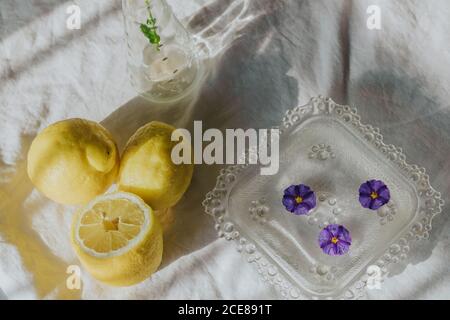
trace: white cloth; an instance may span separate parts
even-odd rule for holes
[[[274,289],[260,279],[255,269],[240,256],[231,244],[217,238],[212,219],[204,213],[201,205],[204,195],[213,187],[219,166],[197,166],[192,185],[181,203],[174,209],[175,225],[165,236],[164,264],[152,278],[135,287],[114,289],[96,282],[86,272],[82,274],[83,287],[79,292],[66,290],[67,266],[78,263],[69,243],[69,227],[73,209],[52,203],[33,189],[25,171],[27,150],[35,134],[54,121],[72,117],[80,117],[100,121],[111,131],[121,146],[140,125],[152,120],[163,120],[181,127],[191,127],[193,120],[203,120],[205,127],[229,128],[246,127],[268,127],[279,124],[284,112],[319,94],[332,97],[338,102],[357,106],[364,120],[381,128],[387,141],[403,148],[411,162],[427,167],[432,184],[449,203],[450,181],[450,109],[449,104],[450,62],[450,4],[447,0],[411,1],[353,0],[169,0],[175,13],[196,34],[206,40],[211,48],[211,57],[206,63],[209,73],[195,101],[170,107],[153,105],[138,98],[129,83],[126,68],[126,48],[119,0],[79,1],[35,0],[23,1],[1,0],[0,8],[0,287],[9,298],[160,299],[227,299],[278,298]],[[446,204],[443,214],[435,219],[431,239],[414,249],[409,266],[399,265],[380,290],[369,291],[369,299],[389,298],[412,299],[450,298],[450,250],[448,208]],[[66,30],[66,7],[75,2],[82,10],[81,30]],[[369,30],[366,25],[369,5],[378,5],[381,10],[381,30]]]

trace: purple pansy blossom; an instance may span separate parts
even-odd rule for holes
[[[389,202],[390,198],[390,192],[388,188],[382,181],[378,180],[371,180],[362,184],[359,189],[359,201],[363,207],[373,210],[377,210],[384,205]]]
[[[348,252],[352,241],[351,236],[348,230],[344,226],[335,224],[330,224],[321,231],[319,235],[319,244],[324,253],[333,256],[337,256],[342,255]]]
[[[284,190],[284,193],[282,202],[286,209],[292,213],[296,215],[307,215],[316,205],[316,198],[315,194],[310,187],[302,184],[298,185],[292,185]]]

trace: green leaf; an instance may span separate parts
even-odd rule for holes
[[[156,25],[156,18],[154,18],[151,11],[150,0],[146,0],[147,7],[149,16],[145,24],[141,24],[140,27],[141,31],[144,35],[149,41],[150,43],[155,45],[157,50],[159,51],[160,49],[161,43],[160,45],[161,38],[158,33],[158,28]]]

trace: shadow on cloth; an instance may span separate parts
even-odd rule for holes
[[[26,166],[26,161],[24,160],[18,163],[14,173],[9,177],[2,176],[2,179],[7,178],[9,184],[0,186],[0,234],[5,241],[15,247],[20,255],[23,264],[27,271],[32,274],[37,297],[41,299],[51,296],[57,299],[75,299],[80,298],[80,291],[67,289],[66,284],[67,275],[66,271],[69,264],[53,254],[42,240],[37,232],[33,230],[32,224],[33,214],[46,205],[50,201],[42,197],[28,206],[26,202],[33,190],[33,186],[27,175]],[[24,153],[27,151],[34,137],[28,136],[23,136],[22,143]],[[25,153],[22,158],[26,157]]]
[[[8,182],[0,185],[0,234],[3,239],[17,249],[25,269],[31,273],[38,298],[75,299],[80,298],[81,291],[67,289],[66,284],[68,264],[51,252],[40,236],[33,228],[33,215],[39,210],[53,204],[42,196],[27,207],[26,202],[30,197],[34,189],[26,173],[26,155],[29,147],[34,137],[27,135],[22,137],[22,150],[19,159],[24,159],[17,163],[15,167],[10,170],[6,165],[2,165],[1,179]],[[40,64],[61,49],[69,45],[76,38],[71,34],[66,34],[50,46],[39,51],[14,70],[4,76],[0,76],[0,82],[5,80],[18,78],[31,67]],[[85,35],[93,28],[97,26],[99,20],[117,13],[120,8],[120,4],[117,0],[114,5],[105,12],[94,17],[85,23],[84,28],[75,36],[80,37]],[[44,15],[63,3],[57,3],[49,0],[42,4],[44,9],[40,14]],[[57,214],[64,214],[65,209],[59,206]],[[2,30],[1,36],[5,36],[6,30]]]
[[[34,6],[24,1],[8,0],[2,0],[1,11],[4,11],[6,18],[0,18],[2,22],[2,26],[0,29],[0,41],[22,28],[30,24],[34,20],[51,13],[56,8],[68,1],[54,0],[39,0],[39,6]]]
[[[60,50],[70,45],[73,40],[87,35],[93,28],[97,27],[100,20],[114,15],[122,9],[116,0],[116,3],[105,11],[96,15],[84,23],[82,29],[77,31],[75,35],[69,31],[63,36],[58,38],[47,47],[41,49],[19,65],[15,66],[13,71],[11,68],[7,68],[5,73],[0,75],[0,82],[18,79],[31,67],[35,67],[47,60]]]
[[[435,217],[432,224],[433,230],[428,241],[422,241],[415,243],[411,250],[415,252],[407,261],[396,264],[392,269],[391,276],[401,273],[406,267],[408,263],[417,264],[427,260],[438,243],[442,239],[442,235],[450,232],[449,216],[445,214],[450,208],[450,188],[448,182],[450,178],[450,126],[450,115],[434,97],[430,97],[427,93],[431,91],[424,87],[424,82],[401,73],[396,68],[382,70],[372,71],[363,74],[350,89],[351,105],[357,107],[364,123],[369,119],[371,124],[380,128],[381,132],[385,137],[385,143],[395,145],[403,149],[409,163],[416,164],[427,169],[431,185],[441,193],[446,203],[443,208],[443,213]],[[438,278],[426,280],[426,288],[432,286],[429,280],[439,282]],[[421,294],[421,289],[417,288],[416,293]]]

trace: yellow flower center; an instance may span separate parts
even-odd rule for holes
[[[331,241],[333,244],[337,244],[339,241],[340,240],[336,237],[333,237],[331,240]]]
[[[374,198],[374,200],[378,198],[378,194],[376,192],[372,192],[370,196],[373,200]]]
[[[303,198],[301,196],[297,196],[295,200],[296,200],[297,204],[299,204],[303,202]]]

